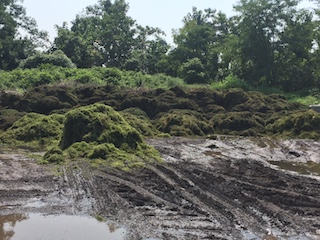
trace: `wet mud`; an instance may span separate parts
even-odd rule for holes
[[[10,153],[0,153],[0,216],[7,216],[14,214],[37,213],[45,214],[98,216],[111,221],[126,229],[126,239],[320,239],[320,188],[319,167],[320,161],[319,142],[312,140],[277,140],[269,138],[247,138],[224,136],[218,136],[216,140],[201,138],[188,139],[184,138],[148,139],[148,143],[160,151],[163,163],[150,165],[143,168],[127,172],[104,166],[93,168],[88,161],[71,162],[60,167],[38,165],[36,160],[25,153],[14,154]],[[300,171],[300,166],[304,166],[309,171]]]

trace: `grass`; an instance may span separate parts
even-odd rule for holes
[[[313,105],[315,105],[320,104],[320,98],[318,98],[314,96],[304,96],[302,97],[296,96],[289,99],[291,101],[300,103],[308,106]]]

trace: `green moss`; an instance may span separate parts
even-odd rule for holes
[[[195,111],[189,110],[174,109],[169,111],[168,113],[161,114],[156,118],[155,122],[158,129],[164,133],[168,133],[175,136],[203,136],[208,134],[212,134],[214,132],[212,127],[208,124],[203,116],[199,113]]]
[[[50,114],[52,111],[62,109],[69,109],[77,104],[78,100],[77,96],[71,93],[71,89],[66,87],[60,86],[50,86],[46,85],[37,87],[31,89],[22,96],[17,99],[12,99],[15,96],[10,96],[8,95],[4,97],[4,103],[10,108],[14,108],[21,111],[34,112],[45,114]],[[11,100],[9,103],[10,98]]]
[[[94,146],[93,146],[92,150],[88,153],[88,157],[91,159],[98,159],[100,158],[106,160],[110,154],[116,151],[116,147],[113,144],[107,143],[103,144],[101,144]]]
[[[293,112],[286,116],[280,118],[267,126],[267,130],[276,135],[284,137],[296,137],[307,138],[320,139],[320,128],[319,130],[320,122],[320,114],[312,110]]]
[[[48,116],[40,114],[33,113],[29,113],[21,118],[12,125],[7,131],[2,134],[0,138],[3,143],[12,144],[19,146],[26,146],[34,148],[41,148],[45,146],[49,145],[59,140],[62,132],[62,128],[64,119],[64,115],[54,114]]]

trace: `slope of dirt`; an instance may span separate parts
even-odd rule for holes
[[[8,214],[14,212],[24,212],[81,214],[98,215],[117,222],[128,229],[127,239],[296,239],[319,239],[320,221],[320,164],[319,142],[311,140],[291,140],[283,141],[266,138],[246,138],[218,136],[217,140],[176,138],[164,139],[149,139],[148,142],[159,150],[165,163],[156,165],[149,165],[145,168],[129,172],[125,172],[106,167],[92,168],[88,162],[83,161],[75,162],[57,169],[37,165],[34,159],[25,157],[24,154],[0,154],[0,214]],[[278,163],[287,163],[304,168],[306,175],[299,173],[298,168],[291,169]]]

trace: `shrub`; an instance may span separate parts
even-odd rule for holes
[[[23,69],[30,68],[36,68],[44,64],[51,64],[55,66],[66,67],[71,68],[75,68],[74,64],[61,50],[57,50],[51,54],[47,54],[39,53],[30,57],[29,57],[20,63],[19,67]]]
[[[181,77],[185,80],[185,82],[189,84],[198,83],[206,83],[208,82],[208,78],[203,65],[200,59],[198,58],[195,58],[191,59],[182,65],[181,74],[180,72]]]
[[[213,90],[214,89],[225,89],[236,88],[240,88],[246,90],[250,90],[251,88],[248,83],[247,83],[243,80],[232,74],[230,74],[223,80],[219,82],[216,82],[212,83]]]
[[[64,160],[64,158],[63,153],[61,149],[57,147],[53,147],[47,151],[44,156],[43,159],[49,163],[53,163],[58,164],[62,163]]]
[[[155,127],[146,113],[142,110],[138,108],[128,108],[124,110],[120,112],[120,113],[128,123],[132,126],[137,130],[144,136],[155,136],[160,134],[160,133]]]

